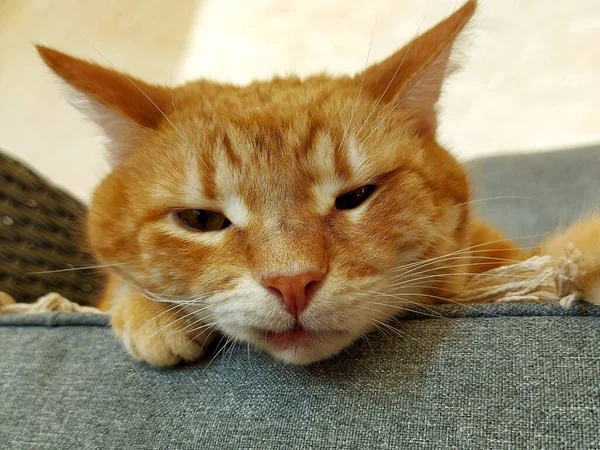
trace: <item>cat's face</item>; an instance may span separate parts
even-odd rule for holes
[[[461,170],[446,153],[399,124],[383,119],[390,108],[378,108],[361,131],[356,133],[374,107],[374,101],[357,102],[350,94],[358,87],[340,88],[340,80],[315,79],[301,83],[289,80],[237,89],[221,88],[223,105],[218,95],[209,100],[213,106],[206,114],[195,107],[205,101],[191,92],[178,92],[174,98],[177,112],[170,117],[174,125],[149,136],[141,151],[133,152],[98,189],[91,209],[90,232],[93,246],[105,262],[125,263],[122,270],[139,286],[170,299],[197,299],[203,314],[227,335],[252,342],[289,361],[304,362],[331,355],[395,312],[403,300],[383,295],[401,293],[395,268],[447,247],[443,239],[452,239],[463,214],[467,191]],[[274,286],[265,286],[264,278],[294,276],[308,272],[318,272],[314,280],[306,280],[306,306],[295,318]],[[293,340],[276,334],[300,327],[313,334]],[[213,231],[200,231],[191,227],[202,225],[202,215],[216,221]],[[356,108],[353,126],[344,134],[352,109]],[[231,224],[215,214],[189,212],[194,209],[221,213]],[[365,191],[342,197],[363,186]],[[177,95],[186,100],[179,107]]]
[[[90,209],[89,234],[93,248],[103,263],[117,264],[118,273],[153,298],[182,302],[227,336],[252,343],[283,360],[304,364],[335,354],[360,336],[418,300],[417,296],[442,280],[409,283],[403,275],[409,263],[457,250],[466,239],[468,189],[463,169],[435,141],[435,103],[444,74],[450,45],[430,48],[416,40],[413,58],[405,50],[355,78],[314,77],[306,80],[282,79],[238,88],[201,81],[171,90],[143,84],[144,95],[152,97],[152,106],[115,73],[48,50],[41,50],[49,65],[89,99],[114,142],[114,170],[97,189]],[[72,72],[75,64],[104,72],[93,74],[94,82],[81,82],[86,76],[83,69]],[[400,59],[406,63],[406,73],[395,74]],[[110,87],[96,88],[99,79],[110,79]],[[113,92],[117,80],[127,92]],[[465,22],[473,11],[463,11],[460,21]],[[69,72],[59,58],[68,58]]]

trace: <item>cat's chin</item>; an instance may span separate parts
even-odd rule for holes
[[[256,330],[251,333],[253,335],[250,340],[258,347],[266,351],[275,358],[291,364],[306,365],[329,358],[337,354],[359,337],[349,332],[344,331],[318,332],[312,332],[305,330],[292,330],[281,333],[267,333]]]

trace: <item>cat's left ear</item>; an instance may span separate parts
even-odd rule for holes
[[[410,113],[416,122],[417,131],[423,135],[435,136],[437,123],[435,109],[435,105],[439,98],[443,82],[449,71],[449,57],[456,40],[472,16],[476,8],[476,0],[470,0],[450,16],[413,40],[404,47],[383,61],[370,67],[362,74],[357,75],[356,80],[363,79],[363,89],[383,103]]]
[[[127,153],[133,149],[138,138],[149,130],[155,130],[170,112],[172,103],[169,89],[149,84],[114,70],[103,67],[43,46],[36,46],[40,55],[49,68],[65,81],[73,90],[70,97],[71,103],[102,128],[109,141],[108,149],[111,163],[116,166],[123,160]]]

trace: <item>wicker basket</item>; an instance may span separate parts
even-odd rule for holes
[[[86,248],[83,226],[87,207],[66,193],[53,186],[24,165],[0,152],[0,291],[7,293],[20,302],[31,302],[50,292],[56,292],[75,302],[86,305],[95,305],[104,281],[102,273],[95,269],[70,270],[98,264]]]

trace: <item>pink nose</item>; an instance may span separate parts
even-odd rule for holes
[[[283,302],[291,314],[297,318],[305,310],[318,287],[317,282],[323,278],[325,272],[316,270],[310,270],[292,276],[282,275],[261,276],[261,283],[264,287],[276,290],[281,296]]]

